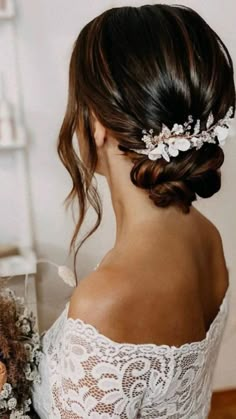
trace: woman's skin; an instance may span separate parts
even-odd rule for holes
[[[137,343],[153,343],[179,346],[185,343],[203,340],[216,315],[228,285],[228,275],[220,233],[210,221],[192,206],[189,214],[185,214],[175,207],[163,208],[156,207],[148,196],[147,192],[133,185],[130,179],[130,172],[133,164],[117,147],[117,141],[109,136],[106,129],[93,114],[93,132],[99,158],[96,172],[106,177],[110,189],[113,207],[116,219],[116,237],[114,246],[103,258],[98,268],[80,281],[71,298],[68,317],[79,318],[95,327],[103,334],[116,342]],[[86,160],[86,145],[79,139],[81,157]]]

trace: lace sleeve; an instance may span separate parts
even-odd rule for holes
[[[61,342],[51,351],[49,363],[53,404],[53,418],[74,419],[84,418],[95,419],[101,418],[105,419],[116,418],[131,419],[137,417],[148,386],[155,399],[166,391],[172,375],[171,359],[170,354],[163,353],[158,356],[153,350],[153,345],[145,344],[141,345],[116,343],[99,333],[93,326],[86,324],[80,320],[67,319]]]

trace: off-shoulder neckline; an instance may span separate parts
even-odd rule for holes
[[[213,330],[217,324],[220,317],[225,310],[226,303],[228,299],[230,285],[228,285],[227,289],[220,305],[218,311],[207,332],[205,338],[201,340],[183,344],[179,346],[163,344],[158,345],[154,343],[137,343],[117,342],[104,335],[94,326],[86,322],[79,318],[73,319],[75,318],[68,317],[69,301],[67,304],[65,310],[65,320],[66,324],[70,324],[73,328],[77,326],[90,337],[99,338],[99,344],[107,346],[109,344],[113,346],[120,347],[128,349],[143,349],[148,351],[152,350],[160,352],[168,350],[177,351],[186,351],[196,349],[202,349],[206,346],[211,335]]]

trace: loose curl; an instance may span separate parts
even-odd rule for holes
[[[98,159],[96,147],[91,128],[91,110],[106,128],[108,133],[117,140],[118,148],[131,159],[134,164],[130,174],[131,181],[137,186],[146,190],[148,195],[156,206],[165,207],[177,204],[186,214],[197,196],[210,197],[220,189],[221,183],[220,167],[224,160],[223,150],[216,144],[204,144],[200,150],[191,149],[180,154],[168,163],[162,159],[152,162],[147,157],[128,150],[132,148],[143,148],[145,144],[141,141],[142,129],[153,128],[157,134],[161,131],[162,123],[171,129],[174,123],[183,124],[189,115],[201,120],[201,131],[205,128],[209,112],[213,112],[215,122],[224,117],[229,107],[232,106],[235,114],[235,92],[233,63],[227,48],[221,39],[198,13],[186,6],[173,6],[159,4],[137,7],[120,7],[109,9],[95,18],[82,29],[74,46],[70,63],[68,105],[59,136],[58,147],[59,156],[72,177],[72,188],[65,202],[70,203],[77,197],[79,206],[79,218],[71,242],[70,250],[74,246],[87,210],[87,203],[91,204],[98,216],[93,228],[82,240],[75,253],[75,261],[78,250],[84,242],[98,227],[101,221],[102,207],[94,176]],[[78,131],[86,148],[86,159],[82,162],[74,149],[73,136]]]

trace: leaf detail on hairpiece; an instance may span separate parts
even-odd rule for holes
[[[206,127],[208,130],[213,123],[214,121],[213,113],[211,111],[210,113],[207,120]]]
[[[225,144],[225,140],[228,134],[229,128],[225,127],[217,126],[214,130],[215,134],[216,134],[220,144],[223,145]]]
[[[184,138],[180,138],[176,140],[175,145],[176,148],[181,151],[187,151],[190,147],[190,141]]]
[[[167,138],[171,136],[171,130],[164,124],[162,124],[161,138],[162,137]]]
[[[154,149],[152,150],[148,153],[148,157],[149,159],[154,161],[161,158],[162,156],[163,155],[158,152],[156,151],[158,150]]]
[[[167,152],[167,146],[162,142],[160,142],[157,147],[156,147],[152,150],[149,152],[148,156],[150,160],[156,160],[162,157],[167,161],[169,162],[170,160],[169,156]]]
[[[198,119],[194,127],[194,130],[193,135],[195,135],[199,134],[200,130],[200,120]]]
[[[178,149],[172,144],[170,144],[168,150],[169,155],[173,157],[176,157],[179,153]]]
[[[229,110],[227,111],[226,115],[223,119],[227,121],[228,123],[229,121],[228,120],[230,119],[233,114],[233,106],[230,106]]]

